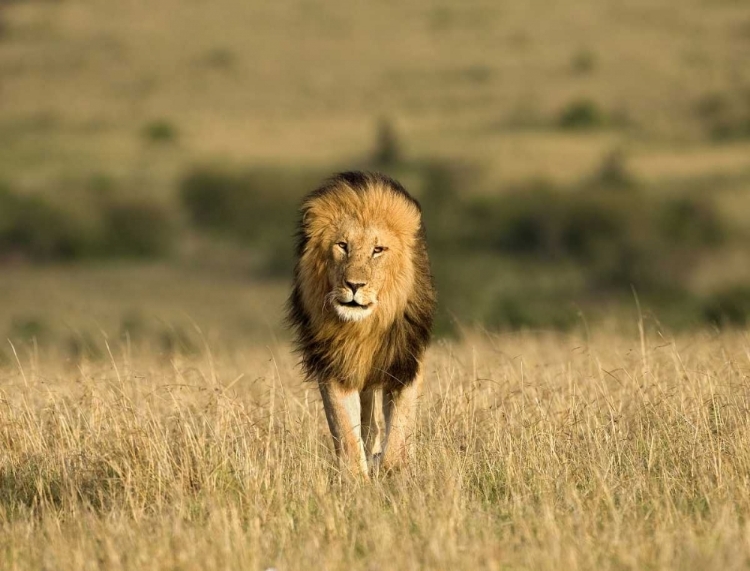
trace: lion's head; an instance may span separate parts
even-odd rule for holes
[[[343,322],[357,322],[376,317],[381,322],[390,322],[398,311],[402,311],[415,286],[415,272],[414,247],[421,231],[421,216],[419,204],[387,178],[377,175],[345,172],[323,189],[311,194],[303,204],[301,238],[304,242],[299,261],[303,301],[311,316],[322,319],[334,317]]]
[[[368,318],[378,310],[381,293],[386,303],[400,302],[392,293],[412,289],[413,271],[410,256],[412,237],[419,228],[419,213],[416,207],[391,194],[385,189],[379,189],[371,196],[358,195],[348,192],[338,196],[340,212],[323,235],[323,241],[320,245],[328,259],[328,270],[327,274],[330,291],[327,296],[328,303],[340,320],[356,322]],[[308,213],[320,220],[333,205],[324,200],[311,206]]]
[[[419,205],[397,182],[385,176],[373,173],[350,172],[337,175],[306,197],[301,208],[294,287],[289,305],[289,320],[294,327],[308,370],[324,370],[329,374],[363,376],[374,358],[381,367],[390,367],[397,353],[421,355],[428,341],[435,301]]]

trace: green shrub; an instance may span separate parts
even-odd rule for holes
[[[158,335],[160,349],[162,353],[168,357],[177,354],[187,356],[200,354],[199,345],[194,335],[189,332],[186,328],[179,325],[172,324],[164,328]]]
[[[571,59],[571,70],[576,74],[584,75],[593,72],[596,66],[597,61],[594,53],[589,50],[581,50],[573,55]]]
[[[80,226],[75,221],[41,199],[34,196],[15,195],[6,186],[0,186],[0,257],[21,257],[37,261],[78,258],[86,254],[89,249],[88,229]]]
[[[237,62],[237,55],[230,49],[222,47],[218,47],[205,53],[200,62],[207,67],[222,70],[228,70],[233,68]]]
[[[289,275],[292,263],[293,249],[292,245],[300,199],[320,184],[334,169],[319,170],[315,169],[257,168],[245,170],[208,166],[195,168],[186,174],[180,184],[179,196],[191,224],[197,229],[251,246],[261,261],[258,269],[267,276]],[[476,174],[476,169],[469,165],[427,161],[404,162],[389,151],[381,153],[379,159],[389,165],[376,165],[372,163],[376,157],[350,168],[377,169],[400,180],[420,199],[424,210],[424,218],[430,239],[437,247],[447,247],[454,241],[457,226],[465,222],[453,206],[459,204],[458,189],[471,183]],[[389,146],[384,144],[382,150]]]
[[[143,135],[148,141],[156,143],[171,143],[176,141],[178,137],[178,131],[173,123],[165,119],[157,119],[146,124],[143,129]]]
[[[463,204],[460,199],[460,189],[471,186],[476,174],[474,167],[440,162],[433,162],[420,165],[418,173],[421,187],[419,197],[423,212],[423,221],[431,247],[441,251],[448,251],[454,249],[456,236],[465,220],[461,215]]]
[[[180,189],[181,200],[188,212],[190,219],[197,227],[219,229],[230,226],[234,227],[237,223],[237,204],[243,198],[242,181],[238,175],[210,169],[201,169],[190,172],[183,180]],[[248,206],[243,202],[239,206],[244,209]]]
[[[704,301],[702,314],[705,321],[718,327],[744,327],[750,324],[750,287],[746,286],[739,286],[722,291],[715,294]]]
[[[0,258],[19,258],[32,261],[64,261],[98,257],[145,256],[159,256],[168,252],[175,237],[175,227],[167,210],[154,203],[130,201],[114,202],[108,199],[91,199],[91,212],[85,216],[59,206],[40,197],[15,194],[6,187],[0,187]]]
[[[12,319],[8,337],[12,340],[18,340],[26,342],[34,340],[40,343],[44,343],[51,336],[50,328],[47,322],[38,316],[17,316]]]
[[[505,296],[496,299],[485,318],[485,325],[493,329],[508,330],[515,330],[549,328],[560,330],[569,330],[577,324],[579,319],[577,310],[571,305],[560,299],[551,299],[543,296],[523,295]]]
[[[121,316],[119,331],[119,339],[126,340],[132,343],[138,343],[145,339],[149,331],[149,326],[147,320],[140,312],[133,310],[129,310]]]
[[[620,149],[616,149],[605,155],[599,167],[588,182],[588,186],[608,190],[626,190],[636,188],[638,185],[636,180],[627,167],[626,154]]]
[[[569,256],[587,262],[595,261],[600,257],[613,255],[616,251],[627,247],[633,242],[632,227],[634,220],[632,202],[638,202],[639,199],[611,197],[598,193],[582,193],[563,198],[560,208],[558,227],[559,235],[556,239],[555,245],[563,256]]]
[[[701,98],[695,105],[695,112],[710,137],[717,141],[727,141],[750,138],[750,97],[746,94],[742,94],[738,97],[719,93],[711,93]]]
[[[192,223],[198,228],[216,235],[231,238],[252,247],[262,260],[260,270],[265,275],[289,275],[293,261],[293,238],[299,204],[302,196],[318,186],[327,174],[317,171],[266,168],[243,171],[207,167],[194,169],[183,180],[180,186],[180,198]]]
[[[692,198],[668,199],[654,198],[639,192],[609,193],[590,188],[585,190],[555,189],[550,184],[538,183],[532,186],[477,199],[467,204],[463,211],[463,229],[454,240],[458,247],[468,251],[487,250],[514,256],[531,256],[540,260],[558,261],[569,260],[585,265],[595,285],[629,288],[632,283],[644,288],[662,286],[678,279],[700,248],[717,246],[723,238],[720,220],[712,203]]]
[[[545,206],[557,198],[546,183],[542,182],[520,189],[494,196],[484,196],[468,202],[463,210],[458,212],[465,219],[460,228],[460,247],[470,249],[488,249],[521,254],[541,253],[550,250],[555,221],[545,213]]]
[[[242,172],[212,168],[198,168],[189,173],[182,181],[180,191],[181,200],[194,224],[199,227],[217,232],[237,236],[246,241],[252,241],[265,237],[268,231],[275,230],[284,224],[286,233],[291,235],[300,197],[320,184],[322,177],[296,176],[280,169],[258,169]]]
[[[103,341],[99,336],[95,336],[85,331],[72,331],[66,338],[64,342],[65,352],[70,360],[75,363],[82,361],[95,361],[100,360],[104,357],[105,353],[103,346]]]
[[[657,213],[658,217],[657,222],[662,233],[666,239],[683,247],[690,246],[717,245],[721,243],[725,237],[724,227],[721,218],[712,202],[705,198],[679,197],[663,203],[662,207]]]
[[[102,213],[104,234],[102,238],[102,253],[107,256],[120,257],[156,257],[167,254],[172,248],[175,236],[176,230],[173,220],[166,209],[156,204],[143,201],[119,201],[106,204]]]
[[[563,108],[559,115],[558,122],[559,128],[570,130],[586,130],[600,128],[605,124],[605,115],[594,101],[587,99],[580,99],[572,102]]]

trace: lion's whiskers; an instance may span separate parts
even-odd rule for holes
[[[327,305],[331,305],[332,306],[336,298],[336,291],[332,291],[327,294],[324,297],[323,301],[322,310],[326,310],[325,309]]]

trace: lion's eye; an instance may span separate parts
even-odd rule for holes
[[[382,246],[375,246],[373,250],[373,257],[375,257],[380,255],[389,248]]]
[[[337,246],[343,250],[344,252],[348,252],[347,251],[348,246],[347,243],[342,241],[343,242],[337,242],[336,245]]]

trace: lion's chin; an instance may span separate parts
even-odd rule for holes
[[[334,307],[337,315],[342,321],[355,322],[363,320],[372,315],[375,303],[371,303],[365,306],[361,305],[351,304],[334,303]]]

